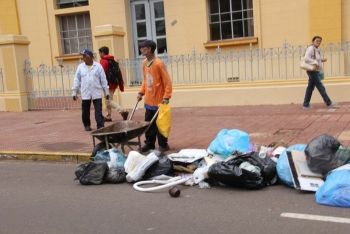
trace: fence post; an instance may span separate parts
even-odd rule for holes
[[[25,60],[29,59],[28,45],[31,44],[25,36],[8,34],[0,35],[0,67],[2,67],[2,70],[4,82],[4,89],[2,93],[0,93],[0,111],[27,111],[29,106],[28,103],[28,97],[32,90],[32,82],[26,78],[24,70],[25,70]]]

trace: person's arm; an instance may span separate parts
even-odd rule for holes
[[[104,91],[104,92],[106,99],[109,99],[109,90],[108,83],[106,77],[106,75],[102,66],[102,65],[98,68],[101,84],[101,86]]]
[[[139,91],[137,96],[137,100],[140,101],[141,101],[143,96],[144,96],[145,92],[145,73],[144,64],[142,65],[143,67],[142,66],[143,70],[142,68],[143,72],[143,80]]]
[[[76,100],[78,90],[80,89],[81,85],[81,75],[80,66],[78,66],[77,71],[76,71],[73,83],[72,92],[73,100]]]
[[[101,59],[100,62],[101,66],[102,66],[105,73],[107,72],[108,68],[108,61],[105,59]]]
[[[172,94],[172,83],[168,72],[167,71],[166,67],[164,63],[161,63],[160,69],[161,75],[161,80],[163,83],[163,85],[165,90],[163,98],[163,103],[169,103],[169,99],[171,98]]]

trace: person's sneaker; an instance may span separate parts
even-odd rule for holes
[[[121,111],[120,114],[122,116],[123,120],[127,120],[129,113],[128,111]]]
[[[307,109],[305,110],[311,109],[311,106],[310,105],[306,106],[303,105],[303,109]]]
[[[170,149],[169,145],[164,146],[166,147],[161,146],[157,149],[161,152],[166,152],[166,151],[170,150]]]
[[[333,109],[338,109],[339,107],[340,106],[336,103],[332,103],[329,105],[327,105],[328,108]]]
[[[85,129],[85,131],[92,131],[91,127],[90,126],[86,126]]]
[[[150,146],[146,144],[142,147],[141,146],[140,152],[142,153],[146,153],[151,150],[155,149],[155,147]]]

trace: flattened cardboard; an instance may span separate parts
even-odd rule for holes
[[[312,172],[309,168],[307,164],[306,157],[305,153],[301,151],[287,151],[287,156],[294,185],[294,186],[297,190],[306,191],[316,191],[322,186],[324,182],[322,179],[322,175],[317,173]]]

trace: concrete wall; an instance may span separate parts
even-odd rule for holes
[[[278,0],[280,1],[272,0],[261,0],[253,2],[260,6],[253,6],[259,8],[260,12],[260,17],[257,21],[256,27],[259,28],[260,34],[258,34],[260,46],[264,48],[278,47],[282,47],[284,42],[286,41],[291,44],[297,45],[304,44],[309,41],[309,21],[308,16],[309,10],[308,1],[302,0]]]
[[[341,14],[342,0],[309,0],[310,14],[309,12],[310,31],[309,35],[310,41],[313,36],[318,35],[323,36],[323,43],[336,42],[334,43],[341,42],[342,26],[342,18]]]
[[[212,106],[228,106],[276,104],[289,104],[293,103],[302,105],[303,100],[307,83],[307,79],[302,80],[273,82],[264,82],[244,83],[233,85],[199,86],[173,87],[173,96],[170,101],[172,107]],[[350,78],[341,77],[336,79],[335,78],[327,79],[323,82],[332,101],[337,102],[349,102],[350,98],[347,93],[350,88]],[[128,88],[125,92],[118,95],[119,102],[123,107],[131,108],[135,105],[138,88]],[[322,99],[317,90],[315,89],[312,96],[311,104],[318,103],[323,103]]]
[[[19,25],[17,11],[16,0],[0,0],[0,34],[20,34],[20,30]]]
[[[342,0],[342,4],[341,9],[342,9],[341,13],[342,17],[342,30],[341,28],[342,34],[342,41],[350,41],[350,0]]]

